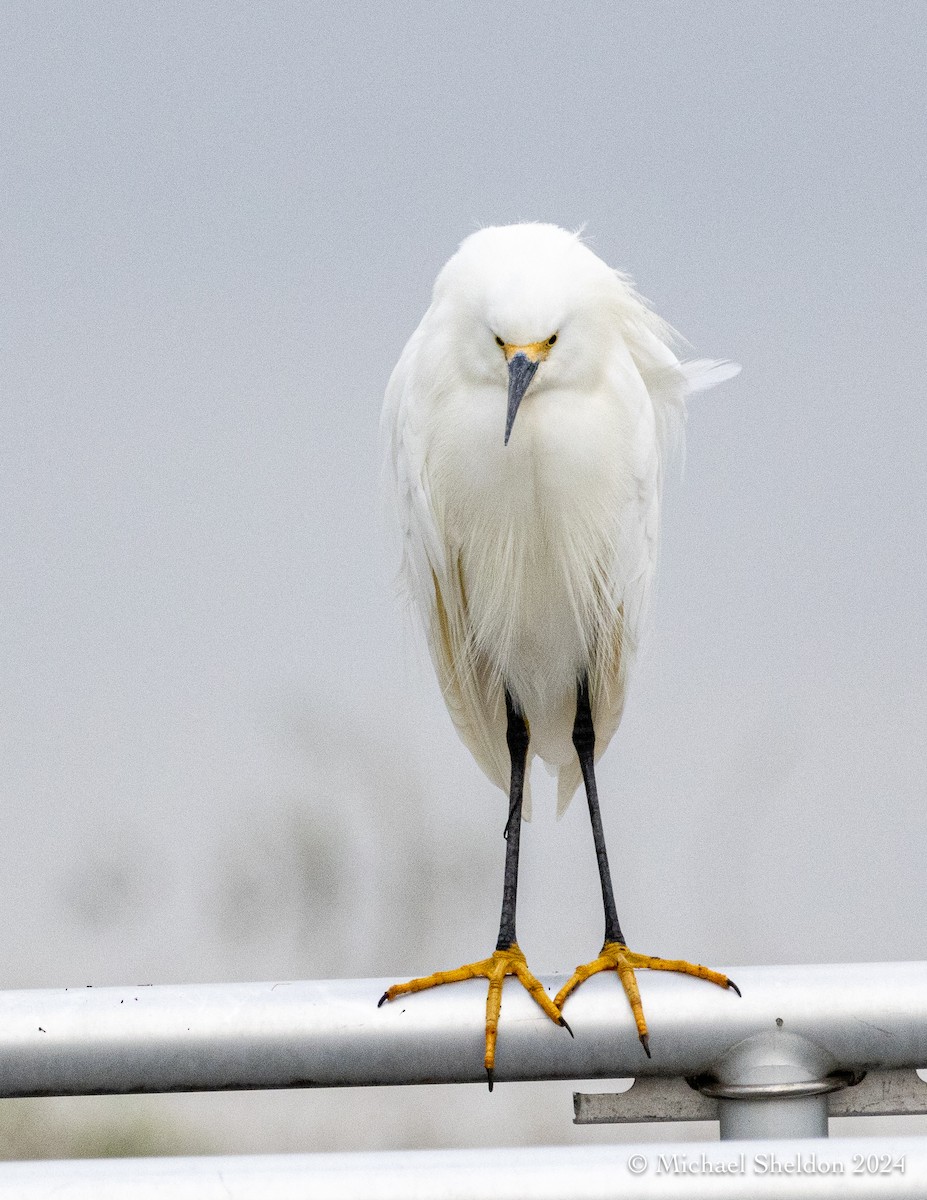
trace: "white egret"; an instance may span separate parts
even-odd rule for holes
[[[549,1017],[563,1025],[562,1004],[573,989],[597,971],[616,969],[632,1006],[642,1046],[651,1053],[634,968],[680,971],[737,990],[726,976],[697,965],[630,952],[618,922],[596,789],[594,764],[619,726],[628,676],[656,564],[662,482],[667,455],[683,424],[685,396],[736,374],[733,363],[681,362],[669,347],[673,332],[645,304],[625,277],[612,270],[576,236],[547,223],[484,228],[466,239],[438,276],[430,307],[402,353],[388,385],[383,413],[404,536],[404,579],[425,624],[433,661],[453,723],[485,773],[509,796],[502,916],[496,950],[489,959],[394,986],[380,1000],[475,976],[488,978],[485,1064],[491,1089],[504,975],[515,974]],[[535,754],[557,773],[560,812],[583,781],[589,805],[605,914],[605,942],[598,958],[577,970],[553,1002],[530,971],[516,940],[515,915],[521,811],[529,805],[527,771]]]

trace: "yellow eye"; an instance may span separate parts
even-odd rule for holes
[[[500,347],[504,347],[505,343],[501,337],[497,335],[495,339],[496,344]]]
[[[557,342],[558,335],[555,333],[549,337],[547,345],[552,346]]]

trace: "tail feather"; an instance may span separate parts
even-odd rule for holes
[[[680,362],[680,369],[685,379],[687,391],[693,393],[707,390],[732,378],[739,374],[741,370],[740,364],[727,360],[696,359]]]
[[[578,760],[560,766],[558,773],[558,784],[557,817],[562,817],[572,800],[582,781],[582,774]]]

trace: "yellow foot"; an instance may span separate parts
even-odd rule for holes
[[[631,952],[624,943],[613,941],[606,941],[598,958],[592,962],[578,967],[571,978],[555,997],[554,1004],[559,1010],[571,992],[594,974],[608,970],[616,970],[631,1006],[641,1043],[648,1057],[650,1057],[648,1028],[644,1017],[641,999],[634,971],[642,968],[683,973],[711,982],[723,988],[730,988],[740,996],[740,991],[736,984],[725,975],[698,964],[693,964],[680,960],[668,960]]]
[[[495,951],[491,957],[450,971],[439,972],[390,987],[379,1000],[378,1006],[399,996],[424,990],[444,984],[480,977],[489,980],[486,1010],[484,1062],[490,1091],[492,1091],[495,1054],[504,978],[508,975],[514,975],[551,1019],[572,1033],[557,1006],[551,1001],[540,982],[528,969],[525,956],[514,942],[508,949]]]

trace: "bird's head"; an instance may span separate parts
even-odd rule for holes
[[[507,446],[519,409],[528,391],[534,396],[551,387],[580,387],[593,382],[605,370],[606,350],[618,327],[612,318],[623,287],[621,279],[574,235],[553,225],[524,224],[486,228],[468,237],[437,279],[434,302],[449,340],[445,349],[452,356],[455,374],[473,387],[489,385],[506,396],[504,440]]]

